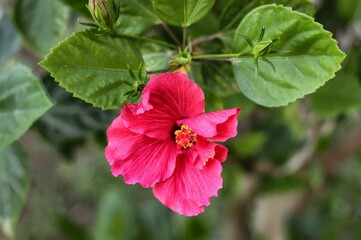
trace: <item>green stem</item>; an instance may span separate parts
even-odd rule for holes
[[[186,46],[187,34],[187,27],[183,27],[183,40],[182,47],[184,50]]]
[[[214,59],[231,58],[239,58],[240,56],[240,54],[236,53],[238,54],[210,54],[200,55],[192,56],[192,59],[196,60],[201,59]]]
[[[120,33],[116,33],[116,36],[121,37],[136,39],[149,42],[152,42],[162,46],[171,48],[175,49],[179,48],[176,45],[160,40],[148,37],[141,36],[128,34]]]

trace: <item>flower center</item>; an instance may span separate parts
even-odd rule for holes
[[[186,125],[182,124],[180,128],[174,132],[175,134],[175,143],[176,143],[178,148],[181,149],[186,149],[191,147],[196,143],[197,139],[197,134],[190,128]]]

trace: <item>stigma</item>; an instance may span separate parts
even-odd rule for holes
[[[175,142],[177,145],[178,149],[186,149],[191,147],[196,143],[197,139],[197,134],[190,128],[187,125],[183,124],[182,124],[180,128],[174,132],[175,136]]]

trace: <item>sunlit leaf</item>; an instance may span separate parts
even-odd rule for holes
[[[231,0],[227,2],[227,4],[222,10],[222,12],[220,20],[220,24],[223,30],[226,30],[236,28],[239,23],[247,13],[256,8],[265,4],[270,4],[274,3],[277,4],[281,4],[285,6],[290,7],[294,10],[302,12],[312,17],[315,13],[315,4],[308,0],[251,0],[253,1],[245,0]]]
[[[340,64],[346,56],[338,47],[337,43],[332,37],[330,32],[324,30],[321,25],[317,23],[310,17],[306,15],[282,6],[270,5],[265,5],[254,10],[245,17],[237,29],[234,41],[234,52],[239,53],[243,56],[233,62],[233,69],[238,84],[241,90],[248,98],[261,105],[269,107],[283,106],[314,91],[335,76],[335,72],[341,68]],[[275,66],[275,72],[269,64],[259,59],[259,63],[258,74],[255,74],[255,66],[253,57],[246,57],[253,51],[252,50],[243,36],[247,36],[255,43],[259,36],[262,27],[265,27],[265,34],[263,40],[267,41],[278,38],[271,50],[280,52],[266,55],[267,59]]]
[[[32,48],[37,52],[43,55],[49,51],[51,47],[55,45],[61,38],[62,34],[64,33],[68,17],[68,12],[66,7],[59,1],[51,0],[17,0],[15,5],[14,18],[16,24],[19,30],[28,44]]]
[[[27,67],[19,65],[5,71],[0,71],[0,120],[0,148],[8,145],[25,133],[32,124],[38,118],[52,106],[52,104],[43,89],[40,82]]]
[[[59,84],[76,97],[80,98],[93,105],[105,109],[119,109],[125,101],[129,100],[129,96],[124,96],[124,94],[133,88],[125,84],[125,81],[133,82],[128,70],[128,66],[136,73],[143,62],[142,56],[139,51],[132,42],[127,39],[121,38],[114,38],[106,34],[100,35],[90,31],[75,33],[52,49],[51,53],[47,55],[40,65],[47,69]],[[144,70],[142,69],[144,75]]]
[[[155,12],[163,21],[172,25],[179,26],[189,26],[203,18],[210,10],[214,4],[216,0],[153,0],[153,4]]]
[[[29,170],[25,155],[19,145],[14,144],[0,150],[0,233],[2,233],[9,237],[13,237],[15,232],[15,227],[25,200],[29,184]]]

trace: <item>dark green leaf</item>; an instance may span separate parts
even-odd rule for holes
[[[259,191],[263,193],[275,193],[275,192],[279,193],[283,192],[294,191],[300,189],[306,189],[310,186],[309,185],[308,179],[303,178],[293,175],[287,175],[289,176],[275,177],[271,177],[265,176],[261,179],[261,183],[259,187]]]
[[[0,120],[0,148],[8,145],[25,133],[35,120],[45,113],[52,105],[52,103],[46,95],[39,81],[32,73],[29,69],[24,66],[18,65],[9,70],[0,72]]]
[[[361,5],[361,1],[359,0],[343,0],[341,1],[337,1],[337,10],[338,14],[342,20],[348,21],[352,20],[355,16],[356,14],[357,12],[359,17],[359,10],[360,12],[359,6]]]
[[[244,119],[245,118],[254,110],[255,106],[254,102],[251,101],[247,98],[241,93],[237,93],[229,96],[225,97],[222,98],[223,105],[223,109],[225,109],[237,107],[241,108],[241,113],[239,116],[240,119]]]
[[[83,143],[88,136],[100,132],[104,134],[115,114],[110,111],[103,111],[99,108],[95,108],[81,100],[73,97],[72,94],[68,93],[56,83],[51,77],[44,79],[44,84],[48,91],[51,97],[55,100],[56,104],[37,121],[35,125],[43,137],[54,146],[64,155],[68,157],[72,156],[73,151],[77,148],[79,144]]]
[[[208,14],[202,19],[198,22],[194,24],[190,27],[188,32],[190,37],[193,39],[198,37],[210,35],[216,33],[219,29],[219,23],[218,16],[212,12]]]
[[[118,190],[111,190],[106,193],[101,200],[97,213],[96,223],[95,228],[95,238],[99,240],[105,239],[109,240],[128,239],[133,239],[138,226],[135,224],[135,220],[137,212],[133,205],[129,200],[124,193],[122,193]]]
[[[285,105],[314,91],[319,87],[323,85],[330,79],[334,77],[336,71],[341,68],[340,64],[346,56],[338,47],[337,43],[332,37],[330,32],[324,30],[321,25],[317,23],[309,16],[279,5],[265,5],[254,10],[245,17],[237,29],[234,41],[234,52],[239,53],[243,56],[233,63],[233,69],[238,84],[241,90],[248,98],[261,105],[269,107],[273,107]],[[264,41],[266,41],[278,38],[279,40],[274,43],[272,50],[281,52],[266,55],[267,59],[274,65],[275,71],[265,62],[260,59],[258,61],[258,74],[255,74],[255,66],[253,57],[246,57],[251,54],[252,50],[243,36],[247,36],[255,43],[259,36],[262,27],[265,27]]]
[[[14,20],[19,30],[30,47],[42,55],[47,53],[53,45],[60,40],[65,29],[68,17],[68,12],[66,7],[61,2],[53,0],[17,0],[15,5]]]
[[[4,234],[9,237],[13,237],[15,232],[15,227],[19,217],[22,208],[24,204],[29,184],[29,170],[25,155],[25,154],[19,145],[14,144],[6,148],[0,149],[0,233],[2,230]]]
[[[15,30],[10,19],[7,17],[3,17],[0,21],[0,66],[6,63],[7,60],[19,49],[20,45],[20,39]]]
[[[257,152],[259,152],[266,142],[267,141],[267,137],[265,133],[263,132],[248,132],[250,133],[245,133],[231,141],[232,145],[231,146],[234,151],[238,156],[243,158],[255,156]]]
[[[256,158],[259,161],[268,161],[272,164],[278,166],[284,164],[295,151],[300,148],[303,139],[298,139],[293,136],[291,129],[285,124],[283,120],[279,120],[274,116],[271,118],[263,119],[261,123],[258,123],[255,129],[256,132],[261,131],[265,134],[267,138],[265,142],[262,147],[261,151],[257,153]]]
[[[90,19],[91,17],[91,16],[88,9],[87,10],[86,4],[90,1],[86,0],[59,0],[61,1],[65,3],[65,4],[69,6],[74,10],[81,15]],[[55,0],[51,0],[53,1]]]
[[[163,21],[172,25],[179,26],[189,26],[198,21],[202,19],[211,9],[215,2],[215,0],[153,0],[153,5],[155,12]]]
[[[89,235],[88,233],[83,225],[78,223],[68,216],[66,215],[62,215],[57,217],[57,223],[58,227],[62,232],[64,237],[69,240],[87,240],[89,239]]]
[[[232,75],[232,69],[231,65],[221,64],[214,62],[207,62],[205,63],[193,63],[191,68],[194,73],[197,74],[195,78],[200,86],[205,89],[206,88],[214,93],[219,96],[224,97],[237,93],[239,90],[236,84]]]
[[[117,109],[121,108],[124,102],[129,100],[129,96],[122,96],[133,88],[123,83],[125,81],[133,82],[128,70],[128,65],[136,73],[143,62],[142,56],[139,51],[132,42],[124,38],[116,38],[105,34],[99,35],[91,31],[75,33],[55,47],[45,58],[40,64],[50,72],[57,82],[69,92],[73,93],[75,97],[78,97],[96,106],[105,109]],[[142,69],[144,75],[144,69]]]
[[[148,28],[159,23],[160,23],[160,19],[157,17],[153,11],[152,2],[151,0],[133,1],[135,0],[120,0],[120,13],[119,26],[116,27],[116,31],[122,33],[133,34],[137,34],[141,33]]]
[[[310,96],[311,103],[314,110],[322,116],[327,117],[333,117],[340,113],[346,112],[352,110],[359,109],[361,106],[361,86],[356,76],[351,75],[338,75],[327,84]]]

